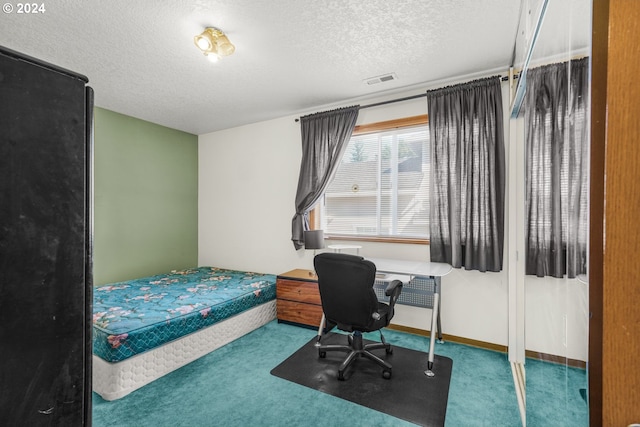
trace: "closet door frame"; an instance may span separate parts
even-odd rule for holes
[[[640,87],[637,83],[637,71],[640,66],[640,36],[635,25],[640,19],[640,2],[633,0],[599,0],[593,2],[591,132],[590,238],[589,281],[590,285],[589,388],[590,426],[626,426],[640,421],[640,372],[637,363],[640,346],[638,331],[640,327],[640,289],[637,257],[640,238],[640,223],[637,219],[640,196],[636,188],[640,178],[640,146],[637,141],[640,130]]]

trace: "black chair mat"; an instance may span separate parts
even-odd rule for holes
[[[390,362],[393,367],[392,378],[387,380],[382,377],[382,367],[365,358],[358,358],[345,372],[346,381],[338,381],[337,370],[347,354],[343,352],[327,352],[326,358],[319,358],[315,337],[270,372],[273,375],[355,403],[422,426],[444,426],[453,361],[449,358],[436,355],[433,367],[434,377],[427,377],[424,373],[427,369],[428,356],[426,352],[422,352],[392,345],[393,353],[387,356],[384,350],[373,350],[375,354]],[[347,339],[345,334],[329,333],[322,337],[322,344],[347,344]],[[365,340],[365,344],[372,342]]]

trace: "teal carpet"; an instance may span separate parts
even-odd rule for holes
[[[269,372],[315,335],[314,330],[273,322],[146,386],[121,399],[109,403],[94,393],[93,408],[93,427],[144,427],[201,427],[216,426],[233,427],[284,426],[288,427],[333,426],[409,426],[413,424],[385,414],[273,376]],[[505,354],[452,343],[436,345],[436,353],[454,360],[445,425],[450,427],[479,426],[520,426],[520,419],[510,367]],[[385,329],[385,338],[394,345],[422,351],[428,348],[428,338]],[[564,414],[542,413],[539,418],[546,421],[545,426],[574,425],[558,423],[568,420]],[[527,370],[528,387],[532,387],[532,381],[545,374],[530,376]]]
[[[548,363],[528,358],[525,365],[527,386],[527,407],[534,409],[527,412],[527,427],[546,427],[552,425],[556,426],[579,427],[589,425],[588,408],[586,397],[586,391],[588,387],[586,370]],[[553,424],[549,424],[549,420],[553,420]]]

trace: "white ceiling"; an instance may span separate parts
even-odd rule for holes
[[[44,2],[45,13],[34,14],[3,13],[0,22],[0,45],[86,75],[95,91],[97,106],[195,134],[199,134],[280,117],[314,111],[318,107],[356,99],[361,100],[458,76],[466,76],[507,68],[510,63],[519,20],[520,2],[515,0],[403,0],[162,0],[57,0]],[[207,25],[222,29],[236,47],[236,53],[211,64],[194,45],[193,40]],[[394,72],[398,80],[374,85],[365,85],[363,79]]]

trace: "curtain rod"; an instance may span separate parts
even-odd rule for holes
[[[362,109],[379,106],[408,100],[425,97],[427,96],[426,91],[425,93],[394,99],[389,100],[371,104],[360,106],[360,109]],[[505,81],[509,80],[509,76],[501,76],[501,81]],[[299,122],[300,118],[296,118],[294,122]],[[518,78],[518,74],[514,74],[514,78]]]
[[[424,94],[419,94],[411,96],[400,98],[384,101],[367,105],[360,106],[360,109],[362,109],[383,105],[398,102],[413,99],[419,98],[427,96],[427,93],[422,93]],[[299,118],[295,118],[295,122],[299,122]]]
[[[411,96],[400,98],[384,101],[372,104],[361,106],[360,109],[363,109],[382,105],[409,100],[423,97],[427,96],[427,93],[422,93],[424,94],[419,94]]]

